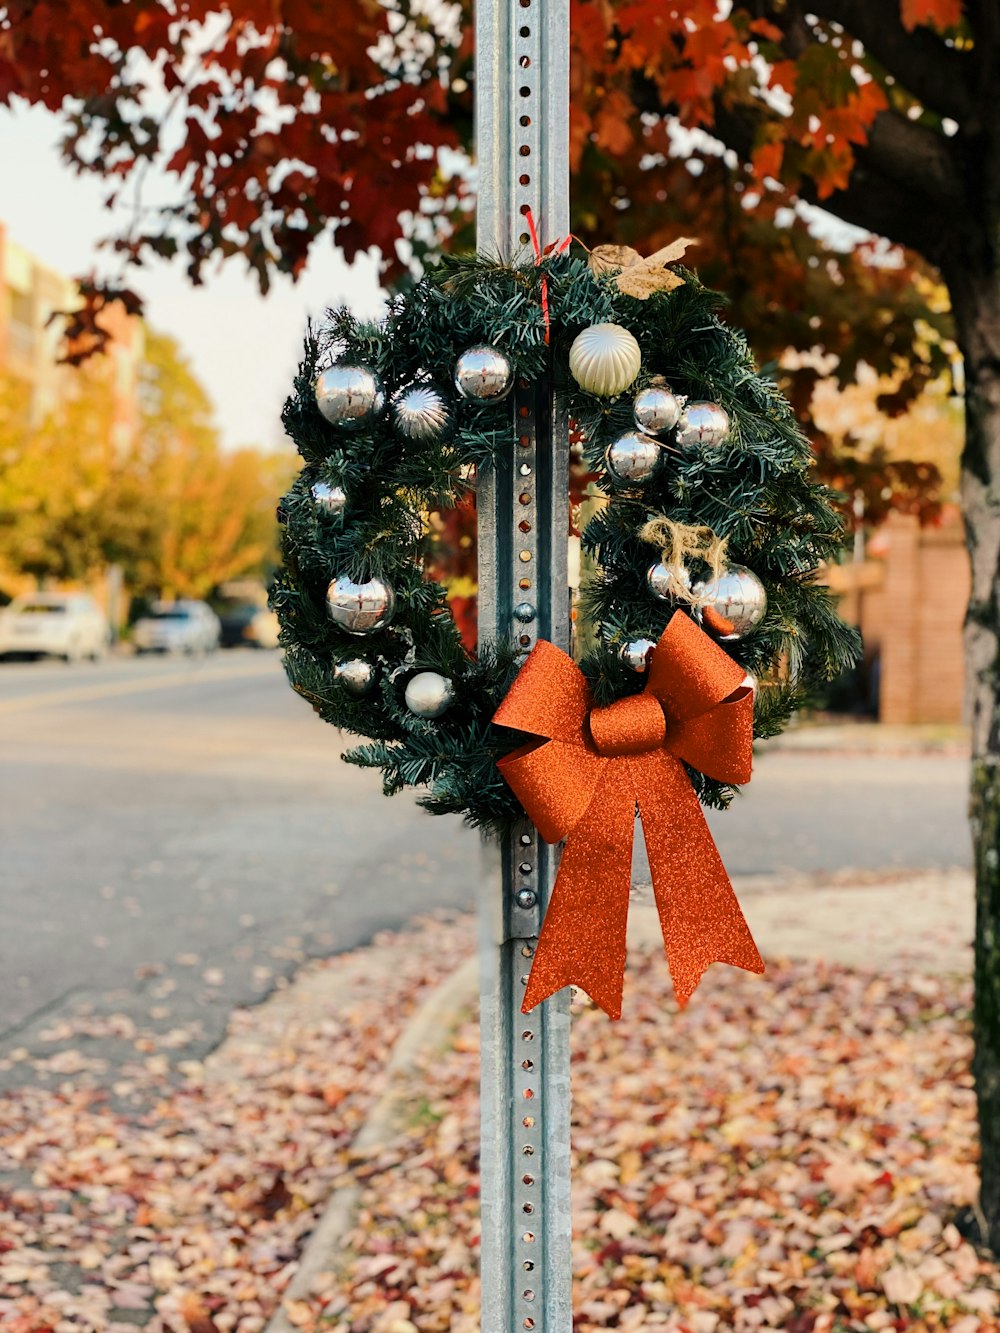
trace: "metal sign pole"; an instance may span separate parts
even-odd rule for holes
[[[520,1010],[536,940],[557,867],[558,851],[542,844],[527,820],[501,848],[501,879],[487,878],[480,914],[482,1073],[481,1197],[482,1333],[570,1333],[572,1325],[569,1148],[569,993],[560,993],[524,1017]],[[476,11],[476,123],[479,170],[477,242],[480,253],[510,257],[528,248],[527,209],[533,214],[543,244],[568,234],[569,0],[478,0]],[[525,655],[539,638],[569,647],[567,428],[548,385],[519,383],[511,397],[518,442],[478,484],[479,636],[484,640],[514,636]]]

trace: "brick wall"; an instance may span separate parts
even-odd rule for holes
[[[970,587],[970,573],[961,522],[957,517],[937,528],[920,529],[914,518],[894,515],[889,524],[881,646],[880,720],[891,723],[957,723],[964,719],[964,675],[962,629]]]
[[[892,724],[955,724],[964,721],[964,674],[962,628],[970,586],[969,566],[960,517],[954,515],[937,527],[921,529],[914,517],[893,514],[880,536],[885,558],[831,570],[830,585],[841,595],[840,608],[846,619],[861,626],[867,666],[879,673],[879,721]]]

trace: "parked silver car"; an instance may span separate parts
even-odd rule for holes
[[[39,592],[17,597],[0,612],[0,656],[19,654],[59,656],[70,662],[88,657],[97,660],[106,654],[110,640],[109,623],[93,599],[82,593]]]
[[[197,600],[179,600],[174,602],[159,602],[144,616],[137,621],[133,630],[132,641],[137,653],[166,652],[194,654],[213,651],[220,646],[220,620],[205,602]]]

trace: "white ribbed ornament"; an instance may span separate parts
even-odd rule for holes
[[[569,356],[570,371],[581,388],[600,397],[612,397],[624,391],[633,383],[641,368],[641,350],[633,334],[618,324],[608,322],[594,325],[582,331],[573,342]]]

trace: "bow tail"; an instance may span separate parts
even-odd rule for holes
[[[680,763],[669,755],[660,754],[632,762],[636,771],[636,790],[640,792],[640,811],[656,901],[668,963],[678,1003],[683,1009],[709,965],[717,960],[759,974],[765,969],[690,781]]]
[[[625,764],[608,764],[586,810],[568,838],[541,931],[522,1008],[525,1013],[568,984],[578,985],[614,1020],[621,1015],[635,814],[634,792]]]

